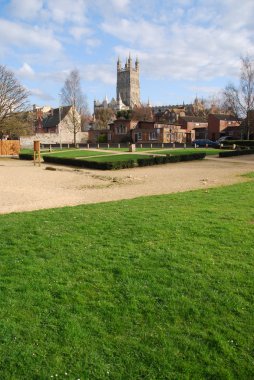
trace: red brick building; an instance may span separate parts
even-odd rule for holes
[[[179,125],[162,124],[154,122],[141,121],[137,124],[136,128],[132,130],[132,141],[136,143],[173,143],[177,142],[182,143],[188,142],[192,140],[191,132],[189,133]]]
[[[194,139],[205,139],[207,138],[208,130],[208,123],[206,118],[204,117],[190,116],[180,116],[178,122],[187,132],[189,132],[193,131],[194,133]]]
[[[212,140],[216,140],[222,136],[231,136],[234,138],[241,138],[241,136],[239,136],[240,130],[238,127],[240,126],[241,120],[238,118],[231,115],[223,114],[209,114],[208,119],[208,138]]]
[[[113,123],[110,124],[110,127],[107,134],[108,142],[109,143],[118,143],[131,142],[132,140],[132,135],[131,131],[135,128],[138,122],[133,120],[120,119],[116,119]]]

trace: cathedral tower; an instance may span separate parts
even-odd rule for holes
[[[132,109],[135,105],[138,106],[140,105],[140,94],[139,71],[139,62],[136,58],[135,67],[132,66],[132,60],[130,54],[129,57],[126,61],[125,67],[123,69],[122,67],[120,59],[118,59],[117,64],[117,87],[116,91],[117,101],[120,97],[123,103]]]

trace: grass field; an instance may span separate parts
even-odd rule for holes
[[[144,152],[154,154],[168,154],[177,155],[195,153],[205,153],[208,155],[216,155],[220,154],[218,149],[208,148],[172,148],[168,149],[164,148],[137,148],[136,151],[139,152]],[[119,151],[128,152],[128,148],[109,148],[110,150],[115,151]],[[109,149],[104,149],[107,150]]]
[[[71,158],[82,157],[97,156],[102,155],[109,154],[109,152],[103,152],[95,150],[88,150],[72,149],[68,150],[66,149],[62,150],[58,149],[50,152],[49,150],[42,150],[41,152],[42,156],[45,155],[50,155],[58,157],[64,157]],[[20,153],[24,153],[33,154],[33,150],[29,149],[22,149]]]
[[[178,155],[196,153],[205,153],[208,155],[218,155],[219,153],[219,149],[207,148],[190,148],[182,149],[184,148],[179,148],[177,149],[162,149],[156,150],[151,153],[156,154],[165,154]]]
[[[254,343],[253,304],[253,292],[254,284],[253,267],[254,249],[253,245],[254,213],[253,202],[254,182],[250,174],[249,182],[227,187],[99,204],[6,215],[0,215],[0,250],[1,254],[0,279],[1,292],[0,301],[0,379],[7,379],[138,379],[160,380],[169,379],[254,379],[253,352]]]
[[[56,157],[64,157],[71,158],[84,157],[97,156],[109,154],[109,152],[103,152],[95,150],[82,150],[79,149],[75,150],[68,150],[70,151],[65,150],[61,152],[55,152],[49,154]]]
[[[120,151],[125,152],[129,152],[129,148],[128,147],[122,148],[113,148],[109,147],[111,148],[100,148],[102,149],[119,152]],[[136,148],[136,151],[139,152],[152,152],[161,148]]]
[[[125,161],[132,160],[137,161],[137,159],[146,158],[150,157],[149,156],[149,155],[134,154],[130,153],[128,154],[120,154],[110,155],[99,157],[93,157],[85,159],[88,160],[99,162],[110,162],[121,161]]]

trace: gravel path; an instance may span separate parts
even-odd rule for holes
[[[205,160],[140,168],[128,169],[117,171],[100,171],[81,169],[74,169],[62,166],[50,165],[50,168],[55,170],[48,170],[49,165],[34,166],[32,162],[13,159],[0,159],[0,213],[6,213],[33,210],[92,203],[104,202],[150,195],[171,193],[201,188],[206,189],[210,187],[235,183],[246,180],[240,175],[254,170],[254,155],[223,159],[208,157]]]

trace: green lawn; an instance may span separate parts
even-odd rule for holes
[[[91,205],[5,215],[0,215],[0,252],[1,256],[0,275],[0,379],[7,379],[122,379],[146,379],[151,380],[180,379],[239,379],[250,380],[254,378],[253,354],[254,341],[253,306],[254,277],[253,272],[254,246],[253,242],[254,216],[253,200],[254,180],[228,187]]]
[[[95,150],[83,150],[78,149],[74,150],[71,150],[67,151],[67,150],[61,152],[51,153],[49,154],[56,157],[62,157],[73,158],[84,157],[97,156],[109,154],[109,152],[103,152]]]
[[[118,154],[110,155],[99,157],[94,157],[88,158],[85,160],[100,162],[110,162],[121,161],[125,161],[132,160],[137,161],[137,159],[146,158],[147,158],[150,156],[148,155],[134,154],[130,153],[128,154]]]
[[[109,147],[111,148],[101,148],[99,149],[114,151],[118,151],[129,152],[129,148],[128,147],[122,148],[113,148]],[[149,151],[153,152],[154,150],[158,150],[158,148],[136,148],[136,151],[139,152],[151,152]]]
[[[178,155],[194,153],[205,153],[208,155],[218,155],[220,151],[219,149],[207,148],[185,148],[187,149],[182,148],[178,148],[176,149],[162,149],[154,151],[151,153],[158,154],[167,154]]]

